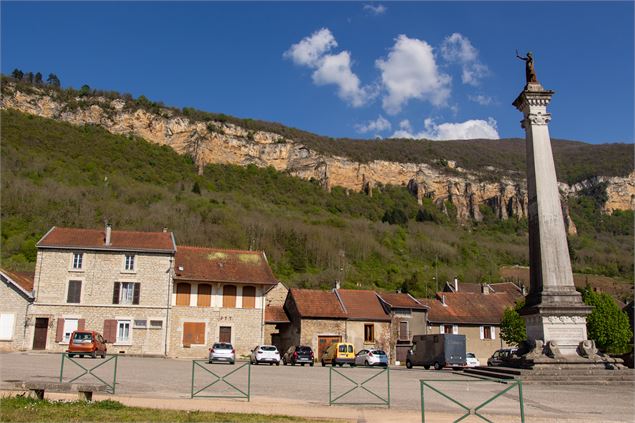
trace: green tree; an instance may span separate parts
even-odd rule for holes
[[[26,77],[26,81],[33,84],[34,76],[33,72],[29,72],[24,76]]]
[[[589,338],[595,340],[597,347],[609,353],[620,354],[628,351],[631,346],[632,333],[630,327],[627,315],[620,309],[611,296],[605,293],[598,293],[587,287],[582,292],[582,298],[585,304],[595,307],[587,319],[587,330]]]
[[[58,87],[59,88],[61,84],[59,79],[56,74],[50,73],[47,79],[48,84],[54,87]]]
[[[37,72],[34,77],[34,83],[40,85],[43,83],[43,77],[41,73],[42,72]]]
[[[382,222],[386,222],[392,225],[393,224],[406,225],[408,221],[408,217],[402,209],[398,208],[394,208],[385,212],[382,218]]]
[[[86,84],[85,84],[81,87],[79,92],[80,96],[84,96],[90,94],[90,86]]]
[[[503,340],[510,345],[514,345],[516,346],[527,339],[525,323],[524,319],[520,316],[518,312],[524,305],[524,300],[517,302],[514,308],[509,307],[505,309],[501,323],[500,335]]]
[[[21,70],[16,68],[17,69],[14,69],[12,73],[11,72],[12,77],[18,80],[22,80],[24,74]]]
[[[196,194],[201,195],[201,189],[199,184],[197,180],[192,187],[192,192]]]

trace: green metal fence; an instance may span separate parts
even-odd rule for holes
[[[334,367],[329,367],[329,405],[337,404],[354,405],[387,405],[390,409],[390,371],[388,367],[382,368],[371,368],[377,373],[359,382],[349,377],[343,373],[343,370],[338,370]],[[379,400],[379,402],[344,402],[340,400],[347,395],[359,389],[363,390]],[[333,388],[333,378],[334,374],[340,376],[348,381],[354,386],[343,393],[334,397]],[[386,393],[385,397],[375,392],[374,392],[365,385],[385,374],[386,376]],[[352,373],[358,372],[362,369],[368,369],[365,367],[361,368],[357,368],[346,369]]]
[[[64,382],[65,363],[66,361],[74,364],[84,370],[81,374],[69,380],[65,381],[67,383],[71,383],[85,376],[89,376],[98,380],[102,384],[106,386],[106,392],[114,394],[116,389],[117,367],[118,355],[106,355],[106,358],[99,361],[99,363],[94,366],[90,367],[82,365],[77,359],[68,356],[68,353],[62,353],[61,358],[60,375],[59,379],[60,383]],[[93,372],[110,362],[114,362],[112,377],[112,383],[110,383]],[[95,363],[95,360],[87,360],[85,359],[81,362],[88,363]],[[67,364],[66,368],[67,372],[69,367]]]
[[[473,415],[486,422],[493,423],[493,421],[484,416],[480,413],[484,407],[491,403],[498,398],[516,388],[518,389],[519,412],[521,422],[525,423],[522,383],[520,380],[510,380],[472,376],[459,379],[420,379],[421,411],[422,423],[426,423],[425,406],[425,386],[460,407],[465,413],[453,422],[459,422],[465,419],[469,416]],[[506,385],[506,387],[474,407],[470,407],[430,384],[430,382],[447,383],[454,383],[458,382],[465,383],[483,383],[488,382]]]
[[[246,362],[228,373],[221,375],[213,371],[203,364],[208,364],[208,360],[192,360],[192,367],[191,398],[197,397],[216,398],[243,398],[250,402],[251,372],[251,364]],[[247,373],[246,378],[247,384],[246,391],[238,387],[226,379],[246,367],[247,368],[246,373]],[[230,387],[234,395],[207,395],[202,392],[214,386],[221,386],[223,383]],[[196,381],[197,369],[202,369],[202,375],[211,375],[216,378],[214,381],[195,391]],[[220,382],[222,382],[218,385],[215,385]]]

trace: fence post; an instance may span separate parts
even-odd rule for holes
[[[191,383],[191,398],[195,397],[194,396],[194,382],[195,364],[196,363],[193,359],[192,364]]]
[[[63,379],[63,373],[64,365],[65,353],[62,353],[62,359],[60,373],[60,383],[62,383]]]
[[[329,367],[329,405],[332,405],[332,367]]]
[[[523,381],[519,380],[517,382],[518,386],[518,390],[520,407],[521,423],[525,423],[524,409],[524,405],[522,387],[522,382]]]
[[[116,390],[117,370],[118,359],[118,355],[115,355],[114,369],[114,373],[113,384],[112,394],[115,394]]]
[[[250,401],[250,396],[251,378],[251,362],[249,362],[248,367],[248,380],[247,395],[247,399],[249,403]]]
[[[387,392],[388,408],[390,408],[391,401],[390,394],[390,373],[389,368],[390,367],[386,366],[387,378]]]

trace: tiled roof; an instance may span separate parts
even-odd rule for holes
[[[346,319],[346,314],[342,308],[340,303],[337,297],[333,291],[327,291],[291,288],[289,294],[295,303],[300,318],[329,318]]]
[[[229,250],[212,248],[184,246],[178,246],[175,258],[175,279],[188,280],[201,280],[217,282],[249,283],[256,284],[275,285],[277,282],[268,264],[264,253],[260,251]]]
[[[444,292],[439,292],[436,299],[419,299],[419,302],[429,307],[428,316],[428,321],[433,323],[474,324],[482,323],[487,324],[500,324],[505,308],[514,306],[517,299],[517,297],[507,292],[501,292],[486,294],[466,292]],[[445,307],[440,299],[445,296]]]
[[[32,292],[34,285],[34,272],[17,272],[9,271],[0,268],[0,272],[8,279],[13,283],[17,285],[30,296]]]
[[[394,308],[424,309],[427,308],[410,295],[405,293],[376,293],[381,299],[383,301],[391,307]]]
[[[501,292],[507,292],[514,295],[521,297],[521,291],[519,287],[513,283],[509,282],[503,282],[501,283],[494,283],[486,285],[490,287],[491,291],[496,293]],[[471,293],[481,293],[482,285],[478,283],[474,283],[458,282],[458,292]],[[445,292],[454,292],[454,282],[446,282],[444,289]]]
[[[70,228],[53,227],[37,244],[37,248],[67,248],[109,250],[147,251],[168,252],[175,252],[175,246],[174,239],[171,232],[145,232],[112,230],[111,235],[111,241],[110,245],[105,245],[105,229],[92,229]]]
[[[339,296],[344,306],[347,318],[351,320],[371,320],[390,321],[390,316],[386,314],[375,292],[370,290],[361,290],[339,289],[335,291]]]
[[[265,323],[289,323],[289,320],[282,306],[265,306]]]

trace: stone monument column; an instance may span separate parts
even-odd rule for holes
[[[593,345],[587,341],[586,318],[592,308],[584,304],[574,285],[563,217],[548,127],[551,116],[546,110],[554,91],[544,89],[536,79],[532,59],[527,84],[513,104],[525,116],[521,123],[526,133],[530,274],[530,289],[525,306],[520,313],[525,320],[528,339],[535,347],[531,358],[556,359],[561,362],[581,359],[580,354],[583,345],[589,350],[594,350]]]

